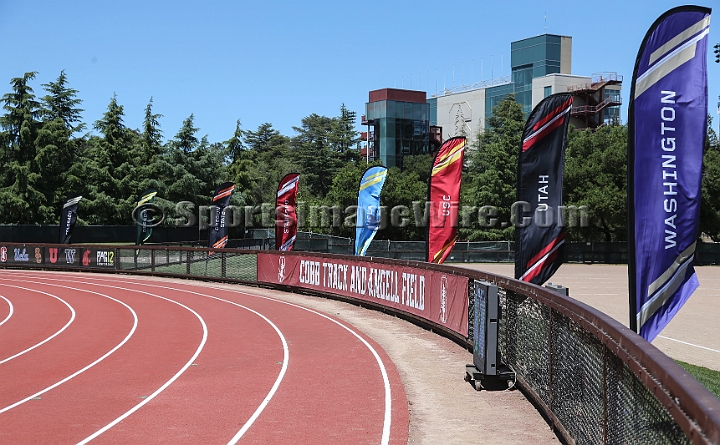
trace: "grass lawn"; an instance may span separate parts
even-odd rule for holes
[[[720,372],[703,367],[690,364],[680,361],[676,361],[697,380],[712,392],[716,397],[720,398]]]

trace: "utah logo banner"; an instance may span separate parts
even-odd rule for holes
[[[548,280],[557,270],[562,262],[565,237],[565,229],[559,222],[562,203],[562,191],[564,168],[564,158],[573,97],[571,93],[559,93],[544,98],[531,113],[524,127],[518,159],[518,172],[517,203],[525,202],[529,204],[524,210],[531,213],[522,216],[515,226],[515,278],[524,281],[536,284],[541,284]]]
[[[59,238],[59,244],[71,244],[71,237],[77,218],[77,213],[78,205],[83,196],[76,194],[71,195],[68,195],[61,211],[61,217],[59,231],[60,229]]]
[[[358,194],[355,247],[354,255],[364,256],[379,227],[380,221],[380,197],[387,175],[387,168],[383,166],[376,166],[367,168],[361,179]]]
[[[282,251],[289,251],[293,249],[295,243],[298,223],[296,209],[296,204],[299,182],[299,174],[295,173],[287,174],[280,182],[277,190],[276,203],[276,249]]]
[[[651,342],[680,309],[699,285],[693,263],[699,227],[703,153],[707,132],[708,101],[707,94],[707,49],[711,9],[702,7],[684,6],[666,11],[649,29],[642,43],[636,60],[630,92],[628,151],[629,263],[630,327]]]
[[[235,184],[231,182],[226,182],[217,187],[213,196],[210,215],[212,220],[209,228],[208,241],[209,248],[223,248],[227,245],[228,239],[228,228],[226,221],[224,209],[230,204],[231,196],[235,188]]]
[[[455,244],[458,231],[458,219],[462,170],[466,141],[466,137],[455,137],[445,141],[438,151],[435,157],[429,183],[429,198],[430,204],[427,249],[427,262],[442,264],[448,256]]]

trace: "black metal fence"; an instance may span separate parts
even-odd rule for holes
[[[678,365],[649,343],[612,318],[588,306],[550,290],[502,276],[452,266],[378,258],[373,258],[376,263],[406,267],[419,273],[434,271],[467,277],[469,281],[466,298],[473,294],[474,279],[496,283],[500,291],[501,314],[499,344],[502,361],[516,372],[519,386],[549,419],[558,434],[572,444],[720,444],[720,401]],[[283,256],[298,255],[315,257],[318,261],[330,259],[352,263],[355,257],[299,252],[277,252],[231,249],[215,250],[167,246],[161,247],[133,247],[83,246],[11,245],[0,243],[0,267],[12,267],[103,271],[218,280],[257,285],[274,286],[259,279],[258,258],[259,254]],[[379,301],[369,305],[395,314],[449,336],[472,350],[472,333],[467,337],[448,331],[441,325],[389,307]],[[345,300],[354,300],[330,290],[318,291],[301,286],[273,285],[285,290],[297,290]],[[474,310],[470,310],[468,316],[469,331],[472,332]],[[73,250],[72,255],[63,253],[68,249]]]
[[[565,246],[564,261],[578,263],[627,264],[627,242],[567,242]],[[473,242],[458,241],[446,262],[514,262],[514,241]],[[85,244],[122,243],[134,244],[137,234],[136,226],[75,226],[72,242]],[[299,251],[345,255],[352,255],[354,251],[354,239],[310,232],[298,232],[294,249]],[[426,261],[426,243],[422,241],[373,240],[368,249],[367,256],[403,260]],[[0,225],[0,242],[15,243],[57,243],[58,225]],[[154,228],[148,244],[174,244],[200,247],[207,245],[207,231],[192,227],[159,227]],[[275,248],[274,231],[270,229],[248,230],[245,238],[231,238],[227,247],[236,248],[250,248],[262,250]],[[694,265],[711,265],[720,264],[720,243],[697,243]]]

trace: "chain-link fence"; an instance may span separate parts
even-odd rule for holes
[[[378,267],[402,267],[404,272],[416,275],[440,272],[446,276],[455,275],[468,278],[468,288],[463,290],[468,301],[468,335],[449,331],[437,322],[416,316],[407,318],[450,336],[471,350],[474,326],[473,285],[475,280],[487,281],[498,285],[501,311],[498,336],[501,361],[515,371],[519,385],[550,420],[553,426],[567,442],[575,444],[720,444],[720,401],[670,359],[650,344],[610,317],[554,291],[485,272],[420,262],[375,258],[372,263]],[[12,245],[0,243],[0,267],[10,267],[82,270],[96,270],[218,280],[273,286],[272,282],[259,279],[260,256],[273,258],[264,264],[283,269],[290,256],[296,255],[306,260],[342,262],[350,266],[358,263],[357,257],[291,252],[283,253],[234,249],[215,249],[166,246],[160,247],[131,247],[34,245]],[[299,284],[281,284],[283,289],[293,288],[332,297],[339,293],[330,287],[320,292]],[[384,307],[386,311],[408,316],[402,310]],[[277,277],[280,269],[273,269],[269,275]],[[433,298],[429,290],[425,298]],[[397,247],[387,243],[389,250]]]

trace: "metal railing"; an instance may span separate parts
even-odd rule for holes
[[[502,313],[499,332],[499,347],[502,361],[516,372],[519,386],[537,405],[560,436],[570,444],[720,444],[720,401],[671,359],[622,324],[593,308],[551,290],[498,275],[463,268],[412,261],[301,252],[255,251],[235,249],[214,250],[173,246],[151,247],[65,246],[55,245],[12,245],[0,243],[0,267],[9,267],[96,271],[204,279],[266,286],[335,298],[390,312],[452,338],[472,350],[473,313],[468,302],[477,279],[498,285]],[[401,309],[388,297],[353,296],[338,281],[342,267],[353,271],[382,270],[381,278],[391,279],[393,273],[418,277],[421,283],[442,282],[442,296],[429,287],[422,291],[425,307],[452,291],[465,300],[465,305],[453,305],[448,311],[463,310],[467,326],[452,328],[434,314],[426,315],[417,309]],[[334,265],[336,271],[332,285],[287,278],[303,267],[284,267],[302,262],[329,268]],[[453,283],[467,283],[464,289],[448,289]]]

